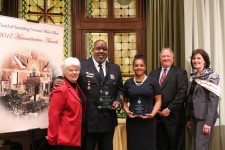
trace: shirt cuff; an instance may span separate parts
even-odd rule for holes
[[[167,108],[166,108],[169,113],[171,111]]]

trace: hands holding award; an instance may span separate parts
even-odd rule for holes
[[[123,108],[129,118],[135,118],[150,119],[154,117],[159,110],[161,106],[161,96],[160,87],[158,83],[155,79],[149,77],[145,74],[146,68],[143,56],[138,54],[134,57],[133,64],[133,68],[135,75],[134,77],[127,80],[124,85],[125,87],[124,101],[124,105]],[[152,94],[155,93],[157,92],[160,94],[154,95]],[[155,106],[154,103],[154,99],[155,101]],[[129,108],[128,105],[128,101],[129,103]]]
[[[132,100],[130,101],[129,99],[130,103],[129,109],[127,104],[124,105],[124,109],[126,113],[129,118],[136,118],[138,117],[144,119],[149,119],[153,118],[156,114],[157,112],[157,108],[153,109],[155,108],[151,109],[151,108],[148,104],[142,103],[142,101],[140,97],[136,100]],[[125,97],[125,101],[129,101],[126,99]],[[160,97],[161,96],[157,97],[160,98]]]
[[[159,110],[161,106],[161,91],[160,86],[157,80],[148,76],[145,74],[146,68],[143,55],[137,54],[133,61],[133,69],[135,74],[134,77],[127,80],[124,85],[124,101],[123,108],[127,115],[126,123],[127,135],[127,139],[128,149],[140,149],[140,145],[142,146],[141,150],[155,149],[156,137],[156,120],[155,116]]]
[[[134,113],[129,110],[127,111],[126,112],[127,116],[130,118],[134,118],[138,117],[144,119],[150,119],[154,117],[155,115],[156,114],[148,113],[144,115],[134,115]]]

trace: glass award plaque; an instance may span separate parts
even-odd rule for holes
[[[100,90],[100,96],[97,108],[100,109],[111,109],[113,101],[111,94],[109,90],[108,86],[103,86]]]
[[[145,105],[140,97],[139,97],[135,100],[133,100],[130,104],[130,108],[133,113],[134,116],[139,116],[143,115],[143,116],[147,114],[147,106],[145,106]]]

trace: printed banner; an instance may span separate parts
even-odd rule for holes
[[[56,76],[61,75],[61,64],[63,60],[63,42],[64,28],[60,26],[46,24],[44,23],[36,23],[16,18],[12,18],[4,16],[0,16],[0,47],[1,51],[0,60],[0,127],[0,133],[19,131],[40,128],[47,128],[48,124],[48,110],[50,91],[50,84],[53,77]]]

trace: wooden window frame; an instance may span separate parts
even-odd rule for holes
[[[113,31],[107,30],[84,30],[83,29],[81,38],[83,50],[86,50],[86,46],[85,42],[86,38],[85,37],[86,33],[108,33],[108,41],[111,41],[109,42],[108,43],[108,59],[110,62],[114,62],[114,37],[115,33],[125,33],[132,32],[136,33],[136,37],[140,37],[141,35],[140,31],[136,30],[117,30]],[[87,58],[86,53],[87,52],[81,51],[80,50],[80,54],[78,54],[82,57],[80,58]],[[141,42],[140,38],[137,38],[136,44],[137,42],[137,47],[140,47],[142,46],[138,43],[142,43]],[[142,53],[143,55],[143,49],[139,49],[137,48],[137,53]]]
[[[145,13],[145,0],[142,1],[138,0],[136,1],[137,13],[137,17],[135,18],[113,18],[113,9],[112,11],[113,5],[113,0],[109,0],[109,7],[108,5],[109,11],[109,18],[86,18],[85,15],[85,0],[77,0],[71,2],[72,6],[72,41],[72,55],[79,58],[86,58],[86,52],[84,52],[85,48],[85,33],[90,32],[102,32],[109,33],[109,42],[108,46],[110,51],[109,52],[109,60],[113,62],[114,62],[113,57],[114,55],[112,51],[114,46],[113,45],[114,42],[113,35],[116,32],[136,32],[137,34],[137,52],[143,54],[146,58],[146,36]]]
[[[108,18],[89,18],[85,17],[86,15],[86,9],[85,9],[86,7],[85,2],[86,4],[86,0],[83,0],[81,4],[82,14],[81,12],[82,20],[82,21],[87,22],[103,22],[101,21],[106,22],[122,22],[120,21],[124,22],[124,21],[128,22],[139,21],[140,17],[141,18],[140,16],[141,12],[142,14],[141,9],[138,9],[136,12],[136,17],[134,18],[114,18],[114,12],[113,10],[114,6],[114,2],[113,0],[109,0],[108,3],[108,10],[109,8],[108,14]],[[140,7],[142,2],[140,0],[136,0],[136,8],[140,8]]]

